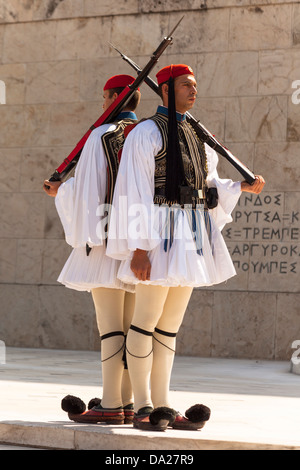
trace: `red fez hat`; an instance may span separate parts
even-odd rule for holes
[[[109,89],[125,87],[128,85],[132,84],[135,80],[135,78],[129,75],[115,75],[110,78],[106,83],[103,89],[103,90],[107,90]]]
[[[166,82],[171,78],[175,78],[182,75],[194,75],[193,71],[191,67],[184,64],[172,64],[161,69],[156,75],[158,82],[159,86],[162,83]]]

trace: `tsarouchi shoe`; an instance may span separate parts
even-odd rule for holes
[[[124,413],[124,424],[133,424],[134,410],[134,406],[133,404],[129,404],[123,407]]]
[[[133,427],[144,430],[153,431],[165,431],[170,424],[174,422],[175,416],[175,412],[171,408],[165,407],[160,407],[153,410],[151,407],[144,407],[139,410],[138,413],[135,413],[133,419]]]
[[[123,407],[112,409],[104,408],[100,405],[98,405],[89,410],[84,412],[80,414],[68,413],[69,419],[75,422],[82,423],[88,423],[95,424],[99,423],[114,424],[124,424],[125,419]]]
[[[86,411],[86,404],[79,398],[68,394],[61,402],[62,409],[67,412],[70,420],[81,423],[94,424],[100,423],[115,424],[128,424],[132,423],[133,415],[133,405],[126,405],[126,413],[122,407],[110,409],[108,409],[101,406],[101,399],[97,398],[91,399],[88,405],[88,411]]]
[[[176,412],[176,417],[174,421],[171,425],[172,429],[187,430],[198,430],[203,428],[207,420],[209,420],[211,412],[207,406],[201,404],[196,404],[191,407],[186,411],[184,416],[178,412]]]
[[[128,405],[123,406],[124,414],[124,424],[132,424],[134,413],[134,407],[133,403],[126,404]],[[100,405],[101,403],[101,399],[99,398],[94,398],[90,400],[88,404],[88,408],[89,410],[96,406]]]

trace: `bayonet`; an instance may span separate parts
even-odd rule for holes
[[[92,126],[91,126],[72,151],[64,160],[51,176],[49,180],[52,181],[64,181],[75,167],[80,157],[83,148],[92,131],[96,128],[106,123],[113,122],[140,85],[148,76],[151,71],[158,61],[160,57],[168,46],[172,43],[172,35],[179,25],[183,18],[183,16],[168,35],[161,42],[158,47],[153,53],[150,59],[143,69],[139,69],[139,73],[137,78],[132,84],[125,87],[123,91],[119,94],[117,98]]]

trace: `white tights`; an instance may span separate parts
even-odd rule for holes
[[[161,406],[170,406],[169,399],[169,389],[171,374],[175,352],[176,335],[182,322],[193,289],[189,287],[169,287],[140,284],[136,286],[135,308],[131,327],[128,332],[126,341],[127,353],[127,360],[134,396],[135,412],[146,406],[156,407]],[[151,382],[151,395],[149,385]]]
[[[101,337],[107,335],[109,336],[101,340],[101,354],[102,366],[103,392],[101,404],[105,408],[115,408],[126,405],[133,402],[132,390],[128,370],[124,368],[123,356],[125,336],[129,328],[134,310],[135,295],[119,289],[103,288],[92,289],[92,295],[95,307],[98,328]],[[110,333],[118,333],[110,336]]]

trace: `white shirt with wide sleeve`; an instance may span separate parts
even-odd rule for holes
[[[59,276],[58,281],[68,287],[80,291],[89,291],[94,288],[100,287],[117,288],[125,288],[124,284],[117,278],[117,272],[120,264],[118,260],[110,258],[106,255],[106,242],[101,230],[103,217],[103,205],[105,201],[107,178],[107,160],[103,148],[101,137],[105,132],[114,130],[115,124],[105,124],[94,130],[89,137],[84,147],[76,168],[75,175],[60,186],[55,201],[57,211],[64,229],[66,241],[73,249]],[[86,251],[87,243],[92,249],[88,257]]]
[[[221,232],[225,224],[232,221],[231,213],[241,194],[241,183],[220,179],[217,171],[218,157],[215,151],[205,145],[208,167],[208,185],[218,188],[219,204],[215,209],[209,211],[211,234],[211,243],[207,234],[205,220],[207,216],[202,209],[197,209],[196,219],[198,224],[198,239],[201,239],[201,254],[198,254],[191,227],[190,217],[187,210],[180,208],[174,209],[174,239],[171,246],[165,251],[166,233],[169,233],[170,211],[169,207],[153,205],[155,161],[154,157],[162,148],[162,141],[159,129],[152,120],[146,120],[137,125],[129,134],[124,146],[115,189],[107,252],[112,258],[122,260],[117,276],[123,282],[135,284],[141,282],[148,284],[171,286],[207,286],[223,282],[236,274],[233,264]],[[151,274],[150,281],[139,281],[129,267],[133,253],[137,248],[147,250],[151,265]]]

